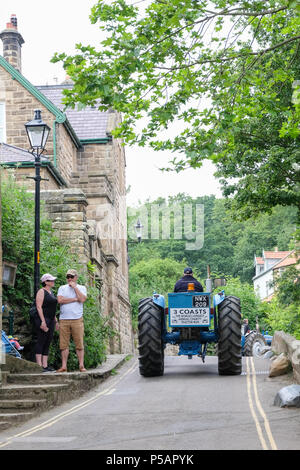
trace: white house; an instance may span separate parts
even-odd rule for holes
[[[287,266],[297,263],[296,262],[295,250],[289,251],[268,251],[262,250],[262,257],[258,257],[254,255],[255,276],[253,277],[254,289],[262,301],[270,301],[274,293],[274,288],[273,284],[275,271],[280,274]]]

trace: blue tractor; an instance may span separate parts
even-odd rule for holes
[[[242,354],[245,356],[249,356],[260,357],[266,348],[267,346],[271,346],[272,340],[273,337],[267,333],[262,332],[262,333],[256,330],[252,330],[241,337],[242,344]]]
[[[212,280],[208,278],[206,282],[206,292],[195,292],[192,284],[188,292],[168,293],[168,308],[165,308],[165,299],[162,295],[154,293],[152,297],[141,299],[139,303],[138,326],[139,350],[139,364],[140,374],[146,377],[161,376],[164,372],[164,350],[167,344],[179,345],[179,355],[186,355],[191,359],[195,356],[200,357],[204,363],[208,345],[212,343],[217,344],[218,366],[219,375],[240,375],[242,370],[242,344],[240,299],[234,296],[225,296],[224,291],[212,296]],[[224,285],[221,279],[217,285]],[[166,313],[168,317],[168,329],[166,321]]]

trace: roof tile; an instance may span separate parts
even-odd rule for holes
[[[34,156],[28,151],[25,150],[20,148],[9,145],[4,143],[0,143],[0,162],[2,163],[6,163],[29,162],[34,162],[35,160]],[[41,156],[41,161],[48,161],[47,157]]]
[[[75,132],[80,140],[91,139],[98,139],[107,138],[107,126],[109,113],[100,111],[95,107],[88,106],[82,109],[73,109],[69,108],[65,109],[62,102],[64,89],[71,89],[73,85],[68,85],[62,84],[64,85],[37,86],[36,88],[40,91],[58,108],[66,114],[69,121]]]

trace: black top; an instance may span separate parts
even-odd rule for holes
[[[203,292],[203,288],[201,284],[191,275],[184,275],[182,278],[177,281],[174,288],[174,292],[188,292],[188,284],[190,283],[194,283],[195,288],[195,292]]]
[[[46,290],[44,288],[44,298],[42,306],[43,314],[44,312],[44,317],[50,319],[54,319],[56,312],[57,304],[57,300],[56,296],[52,293],[50,293]]]

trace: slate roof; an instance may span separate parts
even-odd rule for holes
[[[29,152],[23,149],[9,145],[4,143],[0,143],[0,162],[3,163],[11,163],[26,162],[30,162],[34,163],[35,160],[33,155]],[[48,161],[47,157],[41,156],[41,161]]]
[[[79,140],[102,139],[107,139],[108,136],[106,130],[107,130],[108,118],[109,113],[100,111],[95,107],[86,107],[81,110],[69,108],[65,110],[62,103],[63,93],[63,89],[72,88],[72,85],[64,84],[59,85],[39,86],[35,87],[42,93],[58,108],[65,113]]]
[[[4,143],[0,143],[0,165],[29,167],[34,167],[35,158],[31,153],[23,149],[9,145]],[[41,164],[43,167],[47,167],[48,171],[49,171],[60,186],[67,186],[66,183],[58,171],[54,166],[51,161],[50,162],[46,156],[41,155],[40,158]]]

